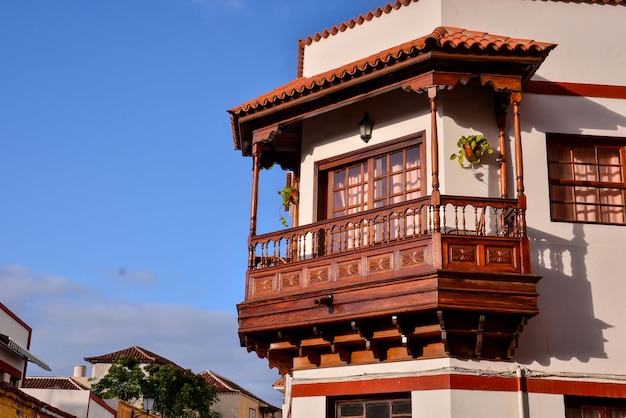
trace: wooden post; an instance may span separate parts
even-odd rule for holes
[[[505,130],[506,126],[506,114],[508,105],[508,101],[502,100],[501,95],[498,95],[496,100],[495,107],[496,118],[499,134],[499,151],[500,155],[498,161],[500,165],[500,197],[504,199],[508,197],[508,174],[506,144]]]
[[[432,183],[431,206],[433,209],[433,227],[435,232],[440,232],[441,226],[439,209],[441,201],[439,187],[439,160],[438,143],[437,120],[437,96],[438,90],[437,86],[432,86],[428,88],[428,96],[430,104],[431,114],[431,154],[432,176]]]
[[[260,164],[261,146],[258,142],[252,145],[253,176],[252,187],[251,205],[250,222],[250,235],[252,236],[256,235],[257,220],[258,202],[258,193],[260,170]]]

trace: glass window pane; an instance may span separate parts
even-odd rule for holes
[[[598,212],[599,210],[599,206],[595,205],[579,204],[575,204],[575,212],[576,216],[575,219],[579,221],[596,222],[600,221]]]
[[[620,165],[620,154],[619,149],[615,148],[616,149],[604,148],[599,148],[597,152],[598,156],[598,163],[605,165]]]
[[[349,206],[359,205],[362,201],[363,197],[361,192],[361,188],[359,186],[355,187],[350,187],[348,190],[348,194],[349,198],[348,203]]]
[[[597,189],[590,187],[574,187],[575,199],[576,202],[591,203],[599,203],[599,198]]]
[[[350,167],[349,170],[348,177],[349,175],[349,180],[348,180],[350,185],[356,184],[362,181],[361,174],[361,167],[360,165],[355,167]]]
[[[567,162],[571,161],[570,148],[565,146],[557,145],[549,145],[548,152],[549,160],[554,161]]]
[[[400,174],[396,174],[392,176],[391,181],[392,182],[391,187],[391,194],[397,194],[402,192],[405,190],[403,181],[404,179],[404,174],[402,173]]]
[[[344,193],[343,191],[333,192],[333,209],[338,209],[343,208],[347,205],[344,199]]]
[[[408,401],[399,401],[393,402],[392,407],[392,413],[395,414],[411,414],[411,402],[407,400]]]
[[[377,180],[374,183],[374,197],[375,199],[383,197],[388,195],[389,194],[387,190],[387,180],[388,179],[385,178]]]
[[[574,202],[574,188],[570,186],[552,186],[551,188],[552,200],[562,202]]]
[[[340,406],[340,417],[362,417],[363,415],[363,405],[361,404],[345,404]]]
[[[419,166],[420,164],[420,159],[419,148],[415,147],[417,148],[412,148],[408,150],[407,149],[406,158],[406,167],[409,168],[415,168]]]
[[[345,187],[346,183],[346,174],[344,170],[339,170],[334,173],[334,181],[333,186],[336,190],[336,188],[341,188]]]
[[[365,418],[386,418],[390,417],[389,404],[387,403],[373,403],[366,405],[366,413]]]
[[[596,164],[595,148],[587,147],[573,147],[573,158],[574,162],[579,163]]]
[[[573,164],[574,175],[574,179],[578,181],[597,181],[597,168],[595,165],[581,164]]]
[[[382,157],[380,158],[376,158],[374,161],[374,176],[378,177],[387,173],[387,159],[386,157]]]
[[[600,175],[599,181],[606,182],[618,183],[622,182],[622,172],[621,167],[617,166],[599,166],[599,177]]]
[[[558,179],[569,180],[573,179],[573,175],[572,168],[571,164],[564,164],[550,163],[550,175],[551,179]]]
[[[626,409],[622,409],[618,410],[613,410],[611,413],[611,418],[626,418]]]
[[[401,171],[404,169],[404,165],[403,161],[404,153],[402,152],[399,152],[391,154],[390,159],[391,173]]]
[[[572,204],[552,203],[551,208],[552,215],[553,219],[572,221],[576,220],[574,210],[574,205]]]

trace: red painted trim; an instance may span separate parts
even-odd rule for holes
[[[90,392],[90,400],[94,400],[93,401],[101,406],[109,412],[114,414],[115,415],[116,414],[116,410],[107,404],[103,399],[96,395],[92,392]]]
[[[622,99],[626,99],[626,86],[592,84],[576,83],[541,81],[537,81],[531,80],[525,85],[523,89],[525,93],[532,93],[550,95],[577,96]]]
[[[18,380],[22,380],[22,376],[25,374],[21,372],[21,371],[2,360],[0,358],[0,371],[3,371],[9,374]]]
[[[309,384],[294,384],[292,391],[292,397],[367,395],[428,390],[469,390],[514,392],[520,389],[520,380],[515,377],[464,375],[452,374],[450,375],[440,375],[401,377],[384,379],[376,379],[342,382],[329,382]],[[536,378],[525,379],[527,393],[535,393],[626,398],[626,383],[587,382]]]

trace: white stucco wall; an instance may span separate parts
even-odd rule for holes
[[[420,0],[346,30],[319,40],[305,47],[303,70],[305,76],[311,76],[349,63],[394,46],[429,34],[438,26],[449,26],[513,37],[560,44],[537,74],[541,78],[556,81],[626,85],[626,75],[623,70],[623,49],[621,43],[610,41],[626,38],[626,29],[623,24],[626,12],[622,6],[564,2],[511,0],[478,0],[470,2],[463,0]],[[596,63],[603,63],[601,72]]]

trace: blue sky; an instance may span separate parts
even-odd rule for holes
[[[0,188],[0,301],[33,328],[32,351],[53,367],[52,375],[70,375],[74,364],[84,364],[82,359],[139,344],[197,372],[209,369],[224,375],[278,406],[281,397],[269,386],[279,375],[263,361],[239,347],[236,331],[236,304],[243,300],[251,182],[251,161],[234,150],[227,110],[289,81],[296,77],[298,40],[386,4],[381,0],[5,0],[0,2]],[[260,203],[260,231],[280,229],[277,190],[283,186],[284,176],[278,169],[262,173],[264,187]],[[31,364],[28,375],[48,374]]]

